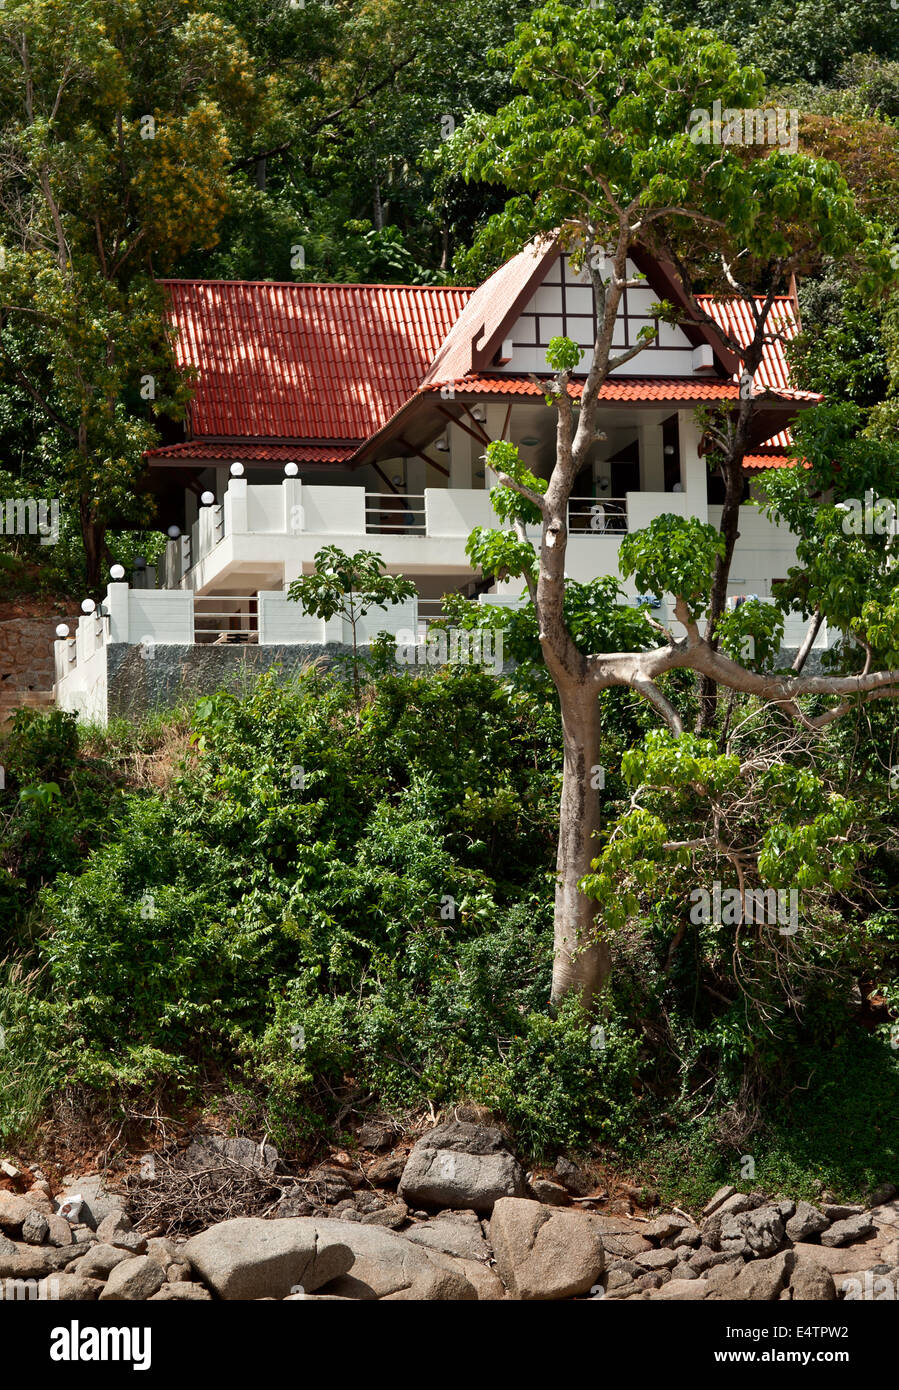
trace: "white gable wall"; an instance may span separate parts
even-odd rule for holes
[[[512,359],[502,366],[489,369],[513,375],[548,371],[544,350],[550,339],[557,336],[567,336],[589,351],[595,338],[592,291],[586,266],[577,276],[571,269],[569,256],[563,255],[550,267],[546,279],[534,294],[509,334],[512,344]],[[640,329],[646,326],[659,328],[658,345],[647,348],[616,371],[617,376],[648,376],[691,377],[693,373],[693,347],[681,328],[658,322],[650,313],[650,306],[659,300],[659,295],[648,285],[625,290],[619,312],[613,346],[617,352],[634,345]],[[628,279],[638,274],[636,268],[628,261]],[[581,370],[586,371],[587,357],[581,362]]]

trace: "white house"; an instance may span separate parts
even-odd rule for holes
[[[143,590],[140,618],[102,616],[84,620],[105,641],[187,643],[310,643],[342,639],[343,633],[308,619],[283,593],[324,544],[378,550],[388,569],[415,580],[418,602],[374,626],[422,629],[448,590],[496,601],[505,595],[472,570],[464,548],[473,526],[495,524],[484,452],[491,439],[511,439],[534,472],[548,477],[553,461],[555,417],[532,374],[548,371],[544,352],[552,336],[567,335],[589,351],[596,323],[587,271],[576,273],[556,243],[524,249],[477,289],[220,281],[166,281],[178,360],[199,374],[186,431],[146,457],[161,517],[172,535],[158,577],[159,597]],[[722,484],[709,474],[694,413],[701,404],[737,400],[739,366],[712,329],[670,326],[653,315],[653,304],[682,296],[673,271],[638,253],[629,271],[646,277],[643,285],[624,291],[614,347],[630,347],[642,327],[652,326],[656,339],[602,385],[597,444],[574,489],[569,515],[568,573],[578,581],[615,573],[621,536],[667,511],[719,521]],[[792,534],[767,522],[753,505],[767,469],[787,465],[790,420],[818,397],[792,388],[781,342],[770,344],[759,377],[756,452],[746,460],[747,486],[730,592],[766,595],[796,560]],[[742,301],[705,299],[702,307],[745,343],[751,330],[748,308]],[[63,704],[85,659],[72,641],[59,645],[57,695]],[[785,295],[775,303],[773,326],[787,339],[799,331],[796,301]]]

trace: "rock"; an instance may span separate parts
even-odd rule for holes
[[[356,1194],[355,1203],[356,1208],[361,1215],[365,1215],[380,1210],[385,1206],[385,1202],[380,1195],[372,1191],[364,1191]]]
[[[643,1227],[643,1233],[647,1239],[663,1241],[677,1235],[683,1229],[691,1225],[688,1219],[674,1214],[665,1214],[652,1221]]]
[[[271,1144],[262,1146],[246,1136],[226,1138],[216,1135],[198,1135],[181,1156],[179,1166],[191,1172],[225,1163],[249,1169],[274,1170],[280,1162],[277,1150]]]
[[[0,1232],[0,1260],[12,1258],[16,1258],[18,1254],[18,1245]]]
[[[87,1252],[90,1247],[88,1243],[82,1243],[64,1248],[49,1246],[31,1246],[25,1243],[15,1244],[16,1253],[12,1255],[4,1255],[0,1252],[0,1278],[30,1278],[39,1279],[63,1270],[74,1260]]]
[[[49,1234],[49,1223],[47,1217],[41,1212],[32,1207],[22,1224],[22,1241],[32,1245],[42,1245],[47,1241]]]
[[[7,1231],[19,1231],[33,1208],[23,1197],[0,1189],[0,1229]]]
[[[165,1272],[156,1262],[145,1255],[125,1259],[113,1268],[103,1291],[100,1295],[100,1301],[119,1301],[146,1300],[159,1290],[165,1281]]]
[[[389,1148],[393,1140],[395,1133],[394,1127],[384,1122],[370,1121],[362,1124],[358,1133],[358,1141],[361,1146],[366,1149],[377,1151]]]
[[[573,1196],[587,1196],[595,1189],[595,1183],[591,1176],[580,1167],[564,1157],[560,1157],[556,1162],[554,1171],[559,1183]]]
[[[180,1259],[178,1259],[169,1264],[165,1272],[168,1283],[192,1282],[193,1274],[192,1268],[188,1262]]]
[[[616,1198],[608,1204],[607,1210],[609,1214],[621,1217],[628,1218],[633,1215],[633,1206],[631,1202],[628,1198]]]
[[[77,1274],[82,1277],[106,1279],[115,1267],[130,1258],[129,1252],[104,1243],[97,1243],[92,1246],[89,1251],[67,1267],[68,1272]]]
[[[405,1236],[379,1226],[361,1224],[338,1228],[333,1222],[318,1222],[318,1247],[320,1253],[326,1253],[331,1242],[342,1241],[352,1255],[352,1266],[349,1271],[330,1281],[322,1292],[360,1299],[384,1299],[390,1301],[474,1301],[479,1297],[474,1272],[483,1268],[478,1262],[457,1259],[433,1249],[413,1244]]]
[[[292,1217],[302,1217],[316,1214],[312,1203],[304,1196],[297,1194],[287,1194],[281,1198],[271,1213],[272,1219],[280,1219]]]
[[[460,1273],[462,1273],[475,1290],[478,1301],[501,1301],[508,1297],[507,1292],[498,1273],[487,1264],[477,1260],[458,1259],[453,1262]]]
[[[373,1185],[381,1187],[394,1187],[400,1182],[406,1163],[405,1156],[392,1154],[374,1162],[368,1169],[367,1176]]]
[[[621,1259],[634,1258],[638,1254],[653,1248],[650,1243],[641,1233],[643,1227],[628,1219],[597,1213],[590,1213],[591,1220],[601,1235],[606,1255],[613,1259]]]
[[[361,1217],[362,1224],[374,1225],[396,1230],[400,1229],[406,1222],[408,1218],[408,1206],[403,1202],[396,1202],[364,1215]]]
[[[40,1189],[32,1189],[24,1194],[23,1200],[31,1207],[44,1215],[48,1215],[54,1213],[54,1207],[52,1201],[49,1196]]]
[[[283,1298],[298,1286],[309,1292],[350,1269],[354,1260],[348,1245],[332,1241],[325,1252],[318,1250],[318,1232],[330,1224],[307,1218],[265,1220],[258,1218],[238,1218],[220,1223],[188,1240],[182,1250],[183,1257],[206,1284],[221,1298],[228,1300],[250,1300],[264,1297]],[[351,1231],[348,1224],[340,1223],[341,1239]]]
[[[656,1271],[663,1269],[672,1269],[678,1261],[676,1251],[669,1249],[650,1250],[636,1255],[635,1262],[645,1270]]]
[[[870,1247],[852,1248],[830,1247],[798,1243],[793,1246],[793,1252],[799,1261],[819,1265],[829,1270],[837,1284],[842,1274],[851,1274],[869,1269],[872,1262],[872,1251]]]
[[[703,1209],[702,1216],[707,1218],[720,1209],[721,1205],[732,1196],[736,1195],[736,1189],[731,1185],[725,1185],[718,1189]]]
[[[506,1287],[515,1298],[549,1300],[565,1298],[588,1292],[604,1268],[603,1236],[596,1218],[591,1214],[562,1210],[524,1199],[501,1198],[494,1207],[489,1232],[498,1271]]]
[[[75,1197],[81,1197],[81,1208],[77,1218],[94,1230],[103,1219],[112,1213],[121,1213],[125,1207],[125,1199],[115,1193],[109,1191],[101,1175],[93,1174],[77,1178],[72,1185],[61,1194],[57,1201],[57,1211],[61,1210],[64,1204]]]
[[[54,1212],[46,1217],[48,1228],[47,1242],[58,1247],[64,1247],[72,1245],[74,1238],[72,1227],[66,1219]]]
[[[136,1255],[145,1253],[147,1249],[147,1238],[133,1230],[131,1219],[122,1212],[114,1212],[103,1218],[97,1226],[97,1237],[102,1242],[131,1252]]]
[[[769,1258],[752,1260],[736,1272],[735,1277],[730,1277],[728,1265],[720,1265],[710,1272],[707,1280],[716,1298],[724,1300],[749,1301],[774,1301],[788,1282],[794,1266],[794,1258],[792,1251],[786,1250]]]
[[[658,1205],[660,1198],[659,1194],[656,1190],[646,1186],[628,1186],[623,1189],[624,1196],[636,1205],[645,1208]]]
[[[52,1275],[40,1281],[38,1285],[38,1295],[40,1299],[67,1301],[95,1301],[104,1288],[103,1281],[66,1272]]]
[[[668,1301],[700,1301],[706,1298],[709,1291],[705,1281],[697,1278],[692,1280],[679,1278],[670,1280],[650,1295],[653,1300]]]
[[[846,1246],[863,1240],[874,1232],[874,1222],[869,1212],[861,1212],[842,1220],[838,1220],[820,1235],[821,1245],[832,1248]]]
[[[145,1253],[165,1270],[176,1260],[180,1258],[178,1249],[173,1240],[163,1237],[156,1237],[148,1239]]]
[[[644,1273],[640,1265],[632,1261],[621,1261],[606,1270],[600,1278],[600,1282],[607,1292],[611,1292],[619,1288],[623,1288],[632,1283]]]
[[[861,1214],[866,1210],[861,1204],[838,1204],[821,1202],[821,1210],[830,1222],[841,1221]]]
[[[697,1226],[687,1226],[663,1243],[672,1250],[688,1250],[698,1248],[702,1243],[702,1232]]]
[[[212,1295],[203,1285],[195,1282],[164,1283],[154,1294],[150,1295],[149,1301],[211,1301]]]
[[[796,1242],[806,1242],[812,1237],[827,1229],[829,1223],[827,1217],[815,1207],[801,1200],[797,1205],[794,1213],[786,1222],[786,1233],[790,1240]]]
[[[735,1255],[749,1254],[763,1259],[776,1253],[783,1242],[785,1233],[782,1219],[776,1207],[767,1206],[751,1211],[747,1211],[726,1218],[721,1225],[719,1241],[721,1252]]]
[[[690,1256],[688,1263],[691,1270],[700,1275],[717,1265],[727,1263],[731,1260],[731,1255],[718,1251],[712,1251],[708,1246],[702,1246]]]
[[[545,1205],[558,1206],[565,1206],[570,1205],[570,1195],[564,1186],[545,1178],[536,1178],[530,1181],[529,1187],[534,1199]]]
[[[793,1301],[833,1301],[837,1298],[833,1276],[827,1268],[810,1260],[798,1260],[790,1279]]]
[[[876,1188],[871,1194],[867,1205],[872,1208],[877,1208],[889,1202],[896,1197],[897,1189],[895,1185],[891,1183],[884,1183]]]
[[[404,1235],[412,1242],[465,1260],[486,1261],[490,1258],[490,1250],[476,1217],[471,1213],[472,1221],[464,1223],[456,1220],[439,1218],[412,1226]]]
[[[489,1213],[498,1198],[522,1196],[525,1190],[524,1174],[516,1159],[508,1150],[502,1133],[497,1129],[465,1122],[454,1121],[437,1127],[418,1140],[409,1157],[399,1185],[399,1196],[410,1205],[468,1208]]]

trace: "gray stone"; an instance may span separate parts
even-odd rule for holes
[[[438,1218],[432,1221],[416,1224],[405,1232],[406,1238],[415,1244],[423,1245],[463,1259],[487,1261],[490,1256],[490,1250],[476,1218],[469,1224],[450,1219]]]
[[[635,1256],[635,1262],[645,1270],[653,1270],[672,1269],[678,1261],[677,1253],[673,1250],[662,1248],[641,1253]]]
[[[664,1242],[665,1246],[675,1250],[698,1248],[702,1243],[702,1232],[697,1226],[687,1226],[675,1235]]]
[[[663,1241],[674,1237],[682,1230],[692,1225],[688,1219],[674,1214],[666,1214],[656,1218],[643,1227],[643,1233],[647,1239]]]
[[[586,1196],[593,1192],[595,1184],[591,1176],[580,1167],[564,1157],[560,1157],[556,1162],[554,1171],[558,1182],[571,1194],[575,1196]]]
[[[46,1217],[48,1228],[47,1240],[49,1244],[59,1247],[71,1246],[75,1240],[72,1227],[66,1219],[54,1212]]]
[[[828,1269],[809,1260],[802,1260],[797,1262],[790,1279],[793,1301],[833,1301],[837,1298],[833,1276]]]
[[[556,1300],[586,1293],[596,1282],[604,1267],[603,1236],[596,1217],[591,1214],[549,1207],[526,1199],[501,1198],[495,1205],[489,1228],[497,1269],[506,1287],[514,1298],[526,1300]]]
[[[91,1246],[87,1243],[80,1243],[64,1248],[47,1245],[41,1246],[31,1246],[23,1242],[16,1244],[16,1253],[4,1255],[0,1252],[0,1278],[33,1278],[38,1279],[63,1270],[74,1260],[84,1254]]]
[[[480,1262],[458,1259],[433,1249],[411,1243],[406,1236],[376,1225],[341,1226],[327,1221],[318,1224],[318,1251],[326,1254],[332,1242],[348,1248],[353,1262],[349,1272],[330,1280],[322,1292],[360,1299],[383,1299],[389,1301],[470,1301],[496,1297],[496,1278],[482,1278],[488,1272]]]
[[[558,1206],[570,1206],[570,1195],[563,1185],[544,1178],[535,1178],[529,1183],[530,1191],[534,1199],[545,1205]]]
[[[522,1196],[525,1190],[524,1174],[516,1159],[508,1150],[502,1133],[496,1129],[464,1122],[455,1121],[437,1127],[418,1140],[409,1157],[399,1185],[399,1196],[410,1205],[466,1207],[489,1213],[498,1198]]]
[[[826,1216],[816,1208],[807,1202],[801,1201],[796,1206],[795,1212],[786,1222],[786,1233],[790,1240],[796,1242],[806,1242],[828,1228],[829,1222]]]
[[[105,1287],[100,1296],[100,1301],[127,1301],[148,1300],[165,1282],[165,1272],[156,1262],[145,1255],[129,1258],[118,1264],[112,1269]]]
[[[46,1216],[36,1209],[32,1208],[22,1223],[21,1239],[25,1242],[32,1245],[41,1245],[48,1240],[49,1232],[49,1222]]]
[[[220,1223],[188,1240],[182,1250],[183,1256],[195,1272],[220,1298],[228,1300],[251,1300],[264,1297],[283,1298],[299,1286],[310,1292],[350,1269],[354,1259],[348,1246],[331,1243],[326,1254],[318,1250],[318,1232],[329,1223],[306,1218],[265,1220],[258,1218],[238,1218]],[[349,1235],[349,1225],[340,1222],[341,1234]]]
[[[709,1291],[704,1281],[698,1278],[690,1279],[677,1278],[669,1281],[653,1292],[650,1296],[653,1300],[666,1301],[700,1301],[706,1298]]]
[[[651,1244],[642,1234],[642,1225],[623,1217],[607,1216],[600,1213],[591,1213],[591,1220],[602,1237],[605,1252],[607,1257],[614,1260],[634,1258],[639,1254],[653,1248]]]
[[[279,1155],[274,1146],[267,1144],[263,1146],[245,1136],[227,1138],[216,1135],[199,1135],[191,1143],[181,1157],[180,1166],[192,1171],[225,1163],[249,1169],[274,1170],[279,1165]]]
[[[739,1270],[733,1278],[729,1277],[728,1265],[718,1266],[709,1273],[708,1280],[717,1299],[743,1301],[775,1301],[788,1281],[794,1266],[794,1256],[788,1249],[769,1258],[752,1260]]]
[[[707,1218],[720,1209],[722,1204],[731,1197],[736,1194],[736,1189],[731,1185],[724,1185],[718,1189],[703,1209],[702,1216]]]
[[[149,1301],[211,1301],[211,1294],[203,1285],[195,1282],[179,1282],[177,1283],[165,1283],[154,1293],[150,1296]]]
[[[707,1270],[721,1264],[729,1263],[733,1257],[723,1252],[713,1251],[708,1246],[702,1246],[690,1255],[689,1266],[696,1274],[701,1275]]]
[[[379,1187],[394,1187],[400,1182],[406,1163],[405,1156],[392,1154],[374,1162],[367,1170],[367,1176],[372,1184]]]
[[[104,1288],[103,1281],[66,1272],[49,1276],[38,1283],[38,1298],[56,1301],[95,1301]]]
[[[82,1203],[79,1220],[94,1230],[107,1215],[124,1212],[125,1202],[123,1197],[109,1190],[102,1176],[98,1174],[90,1174],[76,1179],[57,1199],[57,1210],[68,1199],[77,1195],[81,1197]]]
[[[358,1143],[365,1149],[377,1151],[389,1148],[393,1140],[395,1133],[394,1127],[384,1122],[372,1121],[363,1123],[358,1134]]]
[[[839,1204],[822,1202],[819,1207],[830,1222],[841,1221],[863,1213],[866,1209],[860,1204]]]
[[[785,1231],[782,1219],[776,1207],[767,1206],[726,1218],[720,1228],[720,1249],[727,1254],[749,1254],[756,1257],[765,1258],[775,1254],[783,1243]]]
[[[897,1189],[895,1185],[891,1183],[884,1183],[877,1187],[871,1194],[868,1203],[869,1207],[876,1208],[881,1206],[889,1202],[896,1197]]]
[[[103,1218],[97,1226],[97,1237],[102,1242],[131,1252],[136,1255],[145,1253],[147,1249],[147,1238],[133,1230],[131,1219],[122,1212],[114,1212]]]
[[[128,1251],[103,1243],[96,1243],[82,1256],[67,1267],[69,1272],[88,1278],[106,1279],[116,1266],[131,1258]]]
[[[833,1225],[821,1234],[821,1245],[831,1248],[846,1246],[863,1240],[874,1231],[874,1223],[870,1214],[864,1211],[845,1219],[835,1221]]]
[[[375,1211],[363,1215],[361,1219],[362,1224],[379,1226],[396,1230],[400,1229],[406,1222],[408,1218],[408,1206],[403,1202],[397,1202],[386,1205]]]
[[[0,1190],[0,1230],[18,1232],[28,1216],[35,1209],[22,1197],[4,1190]]]

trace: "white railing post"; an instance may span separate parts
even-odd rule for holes
[[[226,534],[246,534],[248,530],[247,507],[247,482],[245,478],[231,478],[223,499],[225,528]]]
[[[103,606],[109,618],[109,642],[120,643],[129,641],[129,585],[125,582],[109,583]]]

